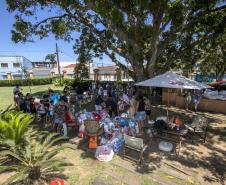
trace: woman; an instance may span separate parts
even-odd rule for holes
[[[141,96],[140,95],[139,100],[137,111],[135,118],[138,122],[139,130],[142,132],[143,131],[144,121],[146,117],[145,108],[145,104],[143,96]]]
[[[130,118],[134,118],[136,112],[137,106],[138,103],[136,99],[136,95],[133,95],[131,99],[130,100],[129,116]]]
[[[117,104],[118,109],[117,107],[118,111],[118,114],[119,116],[123,113],[125,112],[125,104],[123,100],[121,99],[120,98]]]

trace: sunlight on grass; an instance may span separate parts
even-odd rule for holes
[[[9,106],[9,105],[13,105],[13,88],[15,87],[1,87],[0,90],[0,109],[3,109]],[[49,85],[45,85],[31,86],[31,93],[35,95],[40,97],[46,92],[50,86],[53,90],[60,91],[64,88],[60,87],[56,87],[50,84]],[[24,86],[22,87],[23,91],[22,91],[25,96],[27,94],[25,93],[30,93],[29,87],[28,86]]]
[[[146,180],[145,178],[142,185],[161,185],[161,184],[154,180],[146,178]]]

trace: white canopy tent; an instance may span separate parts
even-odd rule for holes
[[[204,89],[211,88],[210,86],[200,83],[185,77],[180,75],[178,75],[175,73],[170,71],[152,78],[135,84],[137,86],[156,87],[179,89],[197,89],[201,90]]]
[[[185,77],[181,75],[177,75],[176,73],[169,71],[165,73],[152,78],[135,84],[137,86],[154,87],[158,87],[172,89],[195,89],[200,90],[204,89],[211,88],[210,86],[200,83]],[[169,96],[169,90],[168,93],[168,99],[167,114],[167,118],[168,116]]]

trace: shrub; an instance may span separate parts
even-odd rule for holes
[[[58,87],[65,86],[70,86],[72,81],[71,79],[67,79],[61,78],[63,79],[55,79],[53,82],[54,86]]]
[[[90,85],[92,82],[91,80],[83,80],[75,79],[71,82],[70,86],[74,89],[76,89],[79,85],[80,87],[83,91],[84,91],[88,90]]]
[[[64,167],[71,165],[70,163],[66,162],[64,158],[56,156],[60,151],[69,146],[63,145],[56,145],[56,143],[65,139],[63,136],[59,136],[55,133],[49,134],[43,134],[37,133],[35,136],[32,134],[34,130],[30,129],[27,132],[25,139],[29,142],[25,145],[19,150],[10,150],[12,149],[1,150],[0,153],[1,156],[6,158],[13,159],[14,163],[9,165],[6,161],[1,161],[0,172],[8,171],[12,171],[16,172],[3,183],[6,185],[10,184],[27,185],[46,184],[53,178],[61,178],[65,177],[62,174]]]
[[[1,147],[8,147],[10,146],[15,148],[20,145],[23,145],[24,143],[24,136],[26,132],[29,128],[30,123],[33,121],[33,116],[30,114],[19,112],[17,112],[13,110],[7,110],[0,113],[0,139]]]
[[[16,112],[8,108],[4,111],[0,111],[0,158],[4,160],[0,160],[0,173],[10,171],[16,172],[12,176],[7,179],[3,184],[7,185],[10,184],[26,185],[45,184],[52,178],[62,177],[62,172],[64,169],[64,167],[70,165],[64,159],[57,156],[58,153],[65,148],[72,148],[72,146],[63,144],[62,141],[68,138],[63,137],[56,133],[49,134],[48,132],[39,132],[33,129],[29,126],[33,119],[33,115],[20,112]],[[56,145],[59,141],[62,145]]]
[[[27,79],[19,80],[0,80],[0,87],[9,86],[13,86],[17,85],[22,86],[37,85],[41,85],[52,84],[52,80],[54,79],[50,78],[36,78],[34,79],[29,79],[25,80]]]

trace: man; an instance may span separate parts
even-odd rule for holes
[[[106,101],[106,105],[108,109],[110,117],[112,118],[113,116],[117,116],[118,115],[117,112],[117,104],[113,98],[112,97],[110,93],[109,94],[109,95]]]

